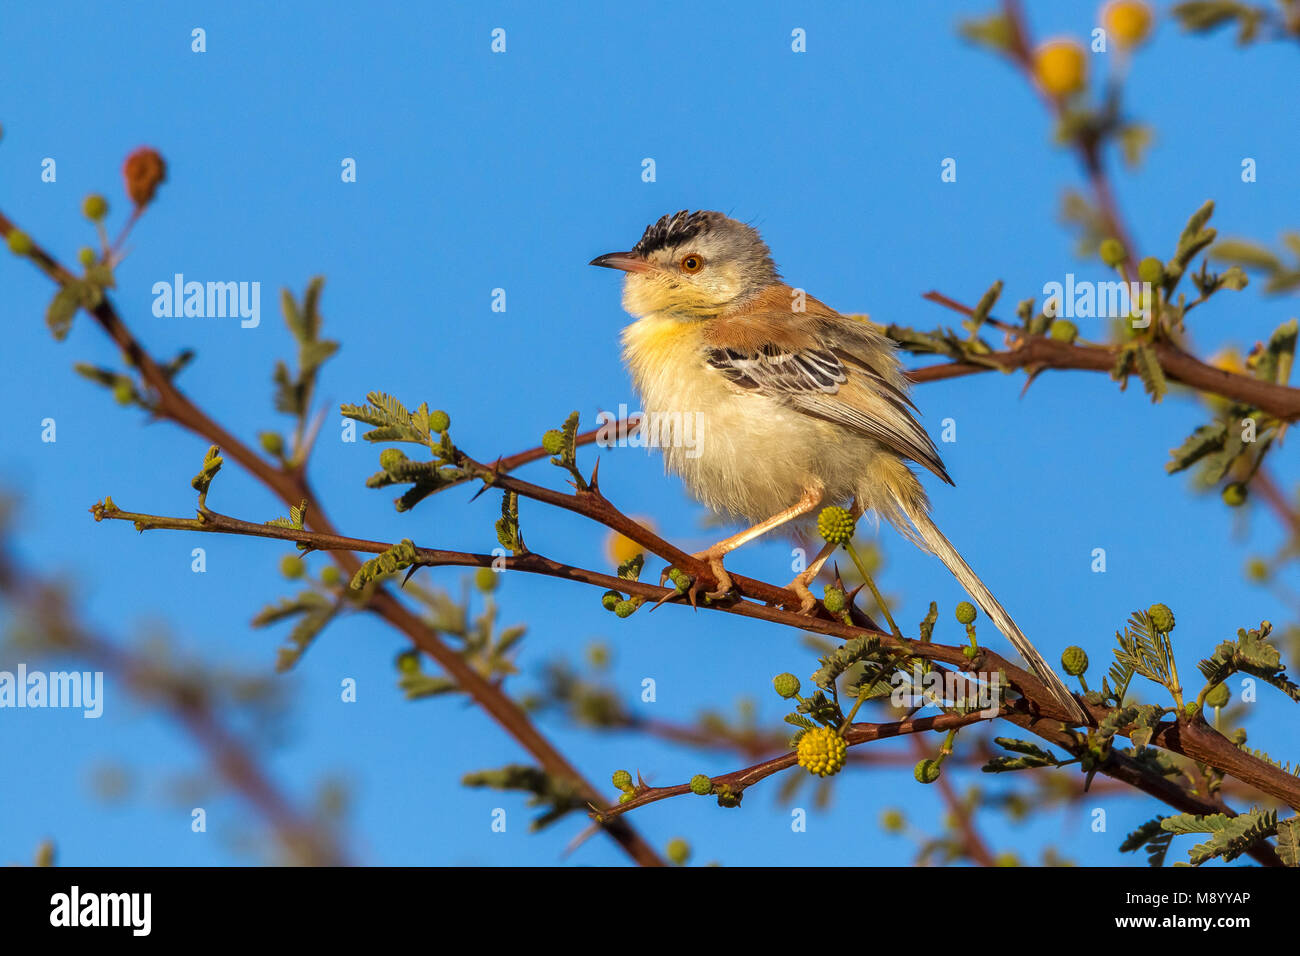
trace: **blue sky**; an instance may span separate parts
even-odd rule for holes
[[[114,297],[124,318],[157,356],[198,350],[181,384],[241,437],[286,424],[270,407],[270,369],[292,346],[278,314],[278,290],[324,274],[326,334],[344,343],[324,373],[319,398],[332,408],[377,389],[448,410],[457,442],[481,459],[531,446],[575,408],[585,417],[636,400],[617,356],[622,314],[616,277],[587,260],[632,244],[649,221],[682,207],[719,209],[757,225],[788,280],[841,310],[928,328],[955,317],[919,297],[932,288],[971,303],[998,277],[1007,282],[1003,311],[1068,273],[1101,280],[1100,264],[1079,259],[1057,216],[1062,186],[1080,184],[1074,157],[1050,146],[1050,124],[1032,90],[1006,65],[956,39],[954,21],[988,3],[907,4],[383,5],[140,4],[108,17],[97,4],[7,5],[0,15],[0,53],[10,80],[0,88],[0,208],[68,263],[94,236],[78,209],[85,193],[104,191],[116,226],[128,208],[117,171],[129,150],[148,143],[167,156],[170,178],[133,236]],[[1241,580],[1242,561],[1280,540],[1264,513],[1249,522],[1163,473],[1167,452],[1207,416],[1196,401],[1175,395],[1158,406],[1094,373],[1046,373],[1021,400],[1022,378],[991,374],[920,387],[915,397],[930,430],[955,417],[959,440],[940,447],[956,489],[929,482],[938,521],[1049,659],[1076,642],[1101,666],[1129,611],[1161,600],[1175,609],[1183,673],[1238,627],[1289,619],[1278,598]],[[74,361],[115,364],[115,348],[81,315],[67,341],[54,343],[41,321],[50,283],[7,254],[0,259],[6,338],[0,486],[21,490],[20,551],[39,570],[71,574],[90,621],[117,637],[160,626],[209,661],[269,669],[282,632],[250,631],[249,617],[288,590],[275,571],[287,548],[269,541],[153,533],[91,522],[85,508],[108,493],[124,508],[183,515],[206,443],[165,424],[148,425],[70,371]],[[287,742],[269,760],[277,779],[303,799],[326,776],[348,779],[355,801],[348,830],[357,859],[384,864],[621,863],[617,849],[600,839],[563,858],[580,819],[531,836],[522,799],[461,788],[461,774],[525,758],[480,712],[449,700],[408,704],[396,688],[391,658],[404,642],[376,622],[357,617],[328,631],[289,678],[294,704]],[[1190,211],[1213,197],[1220,232],[1269,241],[1296,225],[1297,105],[1279,94],[1294,78],[1296,50],[1278,44],[1239,51],[1227,36],[1191,39],[1167,21],[1138,57],[1128,94],[1133,114],[1156,125],[1156,141],[1141,170],[1116,175],[1117,193],[1142,254],[1167,256]],[[190,834],[188,808],[167,800],[162,773],[196,764],[189,741],[111,687],[105,716],[7,711],[0,715],[4,775],[0,860],[24,859],[48,835],[67,864],[218,864],[242,861],[215,831],[237,825],[238,804],[213,804],[208,836]],[[770,676],[816,666],[792,630],[673,609],[615,622],[589,589],[509,574],[499,594],[505,622],[528,621],[519,690],[534,684],[542,661],[605,638],[615,652],[613,680],[646,715],[679,721],[756,696],[764,720],[781,719]],[[685,835],[700,859],[736,864],[897,863],[909,859],[906,841],[879,833],[879,810],[905,803],[916,824],[934,829],[938,798],[900,769],[844,777],[831,810],[794,835],[774,780],[750,792],[742,813],[683,798],[641,810],[634,819],[656,846]],[[364,536],[484,552],[493,546],[496,497],[458,488],[404,515],[361,483],[375,468],[377,449],[343,442],[331,415],[314,459],[314,482],[340,528]],[[1047,840],[1084,863],[1111,863],[1124,833],[1160,810],[1143,798],[1093,799],[1013,827],[988,817],[989,843],[1030,857]],[[660,784],[738,768],[740,759],[620,735],[597,736],[546,718],[542,727],[597,782],[625,766]],[[641,451],[602,454],[602,489],[691,549],[709,544],[701,509]],[[964,597],[944,568],[886,529],[884,588],[902,599],[896,617],[912,628],[932,598],[944,608],[940,639],[960,640],[950,609]],[[263,322],[153,317],[151,286],[180,272],[193,279],[261,282]],[[1250,289],[1193,315],[1194,342],[1203,351],[1264,338],[1296,308]],[[525,503],[525,533],[532,549],[572,563],[604,567],[602,529]],[[256,521],[284,509],[233,468],[219,477],[210,504]],[[1030,3],[1035,34],[1086,33],[1095,21],[1094,3]],[[134,768],[144,787],[126,804],[104,805],[90,793],[90,769],[108,761]],[[1267,694],[1250,716],[1251,744],[1287,756],[1283,703]],[[788,577],[788,544],[748,546],[729,566],[778,582]],[[460,571],[421,572],[430,583],[459,589]],[[526,475],[560,487],[563,476],[542,462]],[[635,703],[643,677],[657,680],[658,702]],[[1287,483],[1296,455],[1287,447],[1273,465]],[[207,573],[191,572],[190,548],[207,547]],[[358,680],[358,702],[339,702],[342,678]],[[1240,182],[1244,156],[1258,160],[1258,183]],[[943,158],[958,159],[958,182],[939,181]],[[1094,547],[1107,549],[1108,573],[1090,572]],[[496,806],[510,813],[505,835],[489,829]],[[357,183],[339,181],[343,158],[356,158]],[[1093,807],[1108,811],[1107,833],[1089,829]],[[490,53],[490,31],[505,28],[507,52]],[[807,53],[790,52],[793,28],[807,30]],[[57,443],[39,440],[43,418],[57,420]],[[192,28],[206,29],[207,52],[190,52]],[[40,181],[43,158],[57,160],[57,182]],[[507,311],[491,311],[492,289],[506,289]],[[641,181],[643,158],[655,159],[656,182]]]

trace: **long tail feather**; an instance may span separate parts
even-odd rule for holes
[[[994,624],[1008,639],[1055,698],[1078,722],[1087,724],[1092,721],[1056,673],[1038,652],[1002,606],[922,508],[909,508],[901,501],[908,517],[927,546],[942,561]]]

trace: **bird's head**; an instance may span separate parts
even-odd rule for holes
[[[589,264],[625,271],[624,307],[635,316],[664,313],[684,318],[708,318],[719,314],[780,280],[768,248],[755,229],[715,211],[681,212],[665,216],[649,226],[631,251],[602,255]]]

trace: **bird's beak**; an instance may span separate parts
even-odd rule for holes
[[[642,273],[650,271],[653,267],[644,257],[632,252],[619,252],[602,255],[592,260],[589,265],[620,270],[631,273]]]

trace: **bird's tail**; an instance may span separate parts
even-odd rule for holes
[[[1056,701],[1080,723],[1089,724],[1091,720],[1063,682],[1038,652],[998,601],[929,517],[924,505],[909,507],[905,499],[899,502],[924,543],[942,561],[999,630],[1009,639],[1037,677],[1043,682]]]

